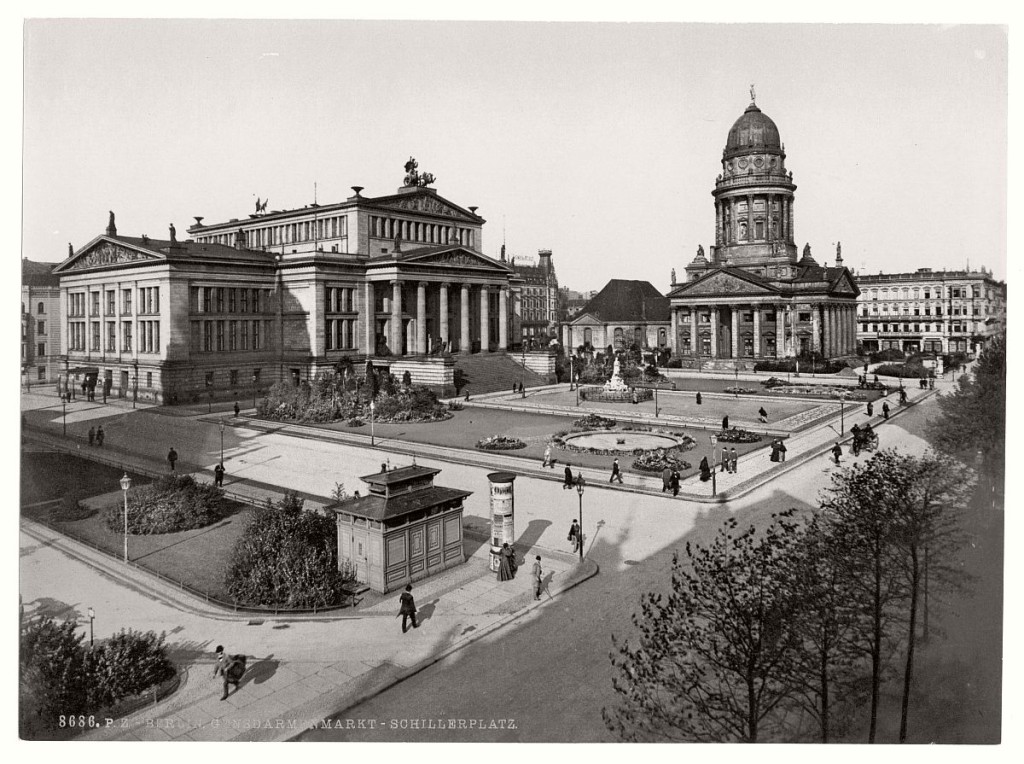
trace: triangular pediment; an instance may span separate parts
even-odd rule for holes
[[[510,267],[473,250],[457,246],[439,251],[435,248],[421,254],[413,252],[406,255],[397,255],[402,265],[438,265],[482,269],[499,273],[508,273],[512,271]]]
[[[832,286],[830,290],[831,294],[848,295],[853,296],[858,295],[860,291],[853,279],[847,270],[836,281]]]
[[[769,286],[757,283],[752,279],[745,278],[734,273],[723,271],[718,271],[707,275],[696,281],[682,285],[671,293],[670,298],[702,296],[729,296],[750,295],[755,296],[776,294]]]
[[[118,241],[105,238],[100,238],[73,255],[54,269],[54,273],[61,273],[107,266],[115,266],[131,263],[146,261],[158,262],[164,259],[153,252],[141,249]]]
[[[436,215],[467,223],[478,223],[477,219],[454,204],[434,194],[426,193],[413,193],[374,201],[374,206],[388,209]]]
[[[592,326],[597,326],[603,323],[599,318],[588,312],[589,313],[578,314],[570,323],[575,326],[587,325]]]

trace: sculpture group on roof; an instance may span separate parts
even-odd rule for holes
[[[435,182],[435,176],[430,173],[418,173],[418,163],[411,155],[404,167],[406,174],[404,178],[404,183],[405,187],[414,186],[424,187]]]

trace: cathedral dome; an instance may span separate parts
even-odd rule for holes
[[[730,129],[724,153],[725,159],[744,154],[757,153],[773,153],[782,154],[782,146],[778,129],[773,120],[765,114],[752,102]]]

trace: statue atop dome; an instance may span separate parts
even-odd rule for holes
[[[755,85],[752,83],[750,86],[750,90],[751,104],[756,105]]]

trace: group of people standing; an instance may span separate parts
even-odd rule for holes
[[[102,448],[105,438],[105,434],[102,425],[97,428],[90,427],[88,434],[88,441],[90,446],[95,444]]]

